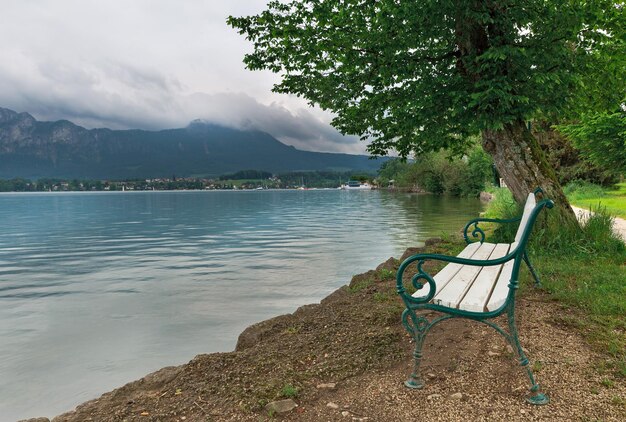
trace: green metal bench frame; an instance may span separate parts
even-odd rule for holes
[[[531,213],[518,245],[502,258],[487,260],[477,260],[437,254],[416,254],[406,259],[399,267],[396,279],[398,292],[406,307],[402,315],[402,323],[415,342],[414,360],[415,360],[413,372],[405,383],[408,388],[420,389],[425,385],[419,374],[419,368],[422,357],[422,347],[428,331],[442,321],[453,318],[465,318],[483,323],[490,326],[503,336],[517,354],[521,366],[525,368],[531,384],[530,390],[532,394],[526,401],[537,405],[549,403],[549,398],[541,392],[530,367],[529,362],[520,344],[515,321],[515,297],[519,284],[518,277],[522,261],[526,263],[535,280],[535,285],[540,285],[540,280],[531,264],[526,251],[526,246],[537,216],[544,207],[551,209],[554,205],[553,201],[545,199],[536,204]],[[432,276],[423,270],[423,263],[430,260],[484,267],[503,264],[514,259],[513,270],[508,286],[509,290],[505,303],[493,312],[475,312],[442,306],[431,302],[437,291],[436,283]],[[481,243],[485,242],[485,234],[477,225],[482,222],[495,223],[510,223],[521,222],[522,216],[512,219],[499,219],[477,218],[468,222],[464,229],[464,238],[467,243],[472,243],[467,233],[471,228],[471,236]],[[430,286],[430,291],[426,296],[414,297],[406,291],[403,281],[403,274],[411,264],[417,265],[417,273],[411,279],[413,287],[419,291],[427,282]],[[419,310],[433,310],[445,314],[430,321],[423,315],[415,314]],[[508,319],[508,333],[491,320],[506,313]],[[534,192],[535,196],[544,192],[538,188]]]

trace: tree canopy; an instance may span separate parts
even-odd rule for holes
[[[625,84],[624,2],[597,0],[588,1],[574,0],[435,1],[369,0],[293,0],[270,2],[265,11],[255,16],[229,18],[228,22],[254,44],[254,50],[243,59],[249,69],[268,69],[282,74],[282,81],[273,88],[278,92],[295,94],[336,113],[333,125],[346,134],[357,134],[368,140],[370,153],[381,155],[395,149],[403,156],[443,148],[463,150],[468,135],[487,130],[500,130],[508,125],[534,119],[555,119],[578,114],[582,108],[613,107],[621,101]]]

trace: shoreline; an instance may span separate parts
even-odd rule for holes
[[[351,282],[340,287],[323,298],[320,302],[302,305],[290,314],[279,315],[253,324],[245,328],[237,337],[237,342],[234,350],[226,352],[218,352],[197,355],[189,362],[175,366],[167,366],[150,373],[137,380],[129,382],[120,387],[105,393],[98,397],[79,404],[73,409],[51,418],[43,416],[26,419],[22,419],[18,422],[48,422],[81,421],[85,411],[90,412],[90,408],[98,408],[102,401],[123,396],[131,396],[142,391],[147,387],[159,387],[166,383],[170,382],[186,370],[196,365],[197,361],[214,358],[220,360],[225,356],[240,353],[244,351],[253,349],[258,344],[266,341],[277,333],[277,327],[281,327],[295,320],[307,319],[317,312],[319,307],[333,304],[339,297],[343,297],[353,288],[357,293],[369,283],[372,277],[379,277],[381,271],[388,276],[390,270],[400,262],[392,257],[378,265],[375,270],[353,276]],[[425,248],[425,247],[408,248],[402,258]],[[426,245],[439,242],[439,238],[425,240]],[[151,415],[139,412],[138,416],[146,417]],[[96,419],[97,420],[119,420],[114,418]],[[175,396],[179,393],[177,388],[173,395]],[[292,329],[288,327],[287,331],[291,333]],[[256,412],[263,409],[257,407]],[[186,418],[182,420],[196,420]]]

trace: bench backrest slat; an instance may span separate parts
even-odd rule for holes
[[[529,219],[532,212],[536,205],[535,193],[530,193],[525,204],[523,213],[515,238],[514,242],[520,242],[522,236],[526,228]]]

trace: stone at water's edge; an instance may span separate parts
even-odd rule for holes
[[[424,241],[425,246],[432,246],[440,243],[443,242],[443,239],[439,237],[435,237],[427,239]]]
[[[240,351],[252,347],[263,339],[268,333],[272,333],[272,330],[275,325],[281,324],[281,322],[290,320],[291,314],[282,315],[256,323],[248,327],[239,335],[235,350],[236,351]]]
[[[484,202],[490,202],[493,198],[493,194],[492,194],[488,192],[481,192],[479,196],[480,200]]]
[[[51,421],[47,418],[43,417],[38,417],[40,418],[34,418],[17,421],[20,422],[49,422]]]
[[[276,327],[289,325],[290,321],[292,321],[296,318],[301,318],[308,314],[312,310],[316,308],[320,304],[308,304],[300,307],[292,314],[285,314],[256,323],[248,327],[242,332],[240,334],[234,351],[242,351],[252,347],[263,340],[267,335],[272,335],[275,331]],[[331,295],[335,293],[334,291]]]
[[[395,270],[399,264],[398,260],[392,257],[386,261],[380,264],[376,267],[376,271],[379,271],[384,269],[387,270]]]

